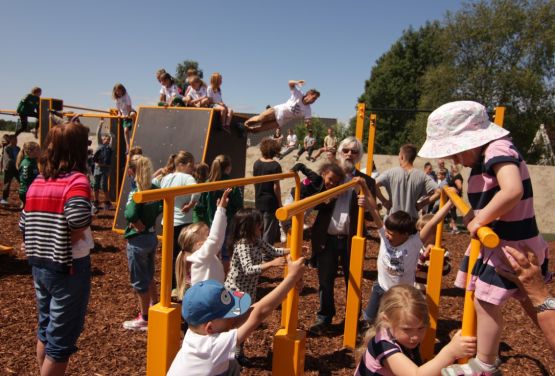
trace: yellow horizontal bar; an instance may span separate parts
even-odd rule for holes
[[[499,242],[499,237],[490,227],[484,226],[479,228],[477,232],[477,236],[483,245],[489,248],[494,248],[498,246]],[[456,192],[452,191],[448,186],[443,187],[443,192],[448,196],[451,201],[460,212],[465,216],[470,212],[471,208]]]
[[[98,112],[103,113],[110,114],[110,111],[97,109],[84,107],[71,105],[64,104],[63,107],[66,108],[82,110],[89,111]]]
[[[19,114],[15,111],[11,110],[0,110],[0,114],[3,115],[9,115],[16,116]]]
[[[286,220],[319,204],[336,197],[358,184],[356,181],[351,181],[331,189],[295,202],[280,208],[276,211],[276,216],[278,220],[282,221]]]
[[[135,193],[133,196],[135,202],[140,203],[161,200],[170,197],[174,197],[228,188],[273,181],[289,178],[294,178],[298,180],[298,175],[294,172],[268,175],[219,181],[205,183],[186,186],[140,191]]]
[[[84,118],[97,118],[102,119],[106,118],[106,119],[110,118],[119,119],[126,119],[130,117],[124,116],[113,115],[107,114],[102,114],[84,113],[82,114],[78,113],[74,113],[66,112],[68,113],[63,113],[63,116],[71,118],[72,117],[76,116]]]

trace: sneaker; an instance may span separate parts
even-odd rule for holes
[[[148,327],[148,322],[143,319],[141,314],[139,313],[138,317],[132,320],[126,321],[122,324],[125,329],[132,330],[137,330],[146,331]]]
[[[485,369],[482,365],[480,361],[475,358],[471,358],[467,364],[454,364],[442,369],[441,376],[501,376],[502,374],[498,367],[501,364],[499,359],[495,362],[493,369]]]
[[[0,205],[9,205],[9,202],[7,200],[3,199],[0,201]]]

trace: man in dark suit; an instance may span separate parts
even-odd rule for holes
[[[340,262],[343,270],[346,287],[348,286],[351,238],[356,234],[358,211],[358,205],[365,206],[364,200],[359,200],[355,190],[349,190],[330,202],[317,206],[318,213],[312,231],[312,251],[316,256],[318,270],[320,307],[315,321],[309,330],[312,335],[321,335],[331,323],[335,314],[334,293],[334,283]],[[375,181],[369,176],[357,170],[355,166],[362,158],[363,150],[361,142],[354,137],[348,137],[340,143],[337,154],[338,163],[346,173],[345,183],[358,176],[364,179],[373,196],[375,197]]]

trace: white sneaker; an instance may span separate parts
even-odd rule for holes
[[[122,324],[125,329],[132,330],[137,330],[146,331],[148,327],[148,322],[143,319],[141,314],[139,313],[138,317],[132,320],[126,321]]]
[[[0,205],[8,205],[9,203],[7,200],[3,199],[0,201]]]

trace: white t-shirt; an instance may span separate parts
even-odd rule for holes
[[[186,258],[191,264],[191,286],[198,282],[210,279],[217,280],[223,284],[225,280],[225,275],[222,263],[219,259],[218,255],[222,247],[225,237],[226,223],[227,225],[226,209],[222,207],[218,207],[214,217],[208,238],[199,249]]]
[[[221,94],[221,90],[217,92],[214,91],[212,87],[208,87],[207,91],[207,95],[211,102],[212,103],[223,103],[222,95]]]
[[[213,376],[220,375],[228,370],[230,360],[235,359],[235,348],[237,344],[237,328],[230,331],[211,335],[199,335],[188,329],[185,335],[182,346],[174,359],[166,376]]]
[[[188,87],[191,89],[188,89],[187,94],[192,100],[202,98],[207,96],[207,91],[206,86],[202,86],[197,90],[196,90],[191,86]]]
[[[292,134],[287,136],[287,146],[292,147],[296,146],[297,142],[297,138],[296,134]]]
[[[176,196],[174,202],[174,227],[180,225],[192,223],[193,207],[187,213],[183,213],[181,209],[183,206],[191,201],[197,201],[197,195],[186,195],[184,196]],[[194,177],[188,174],[180,172],[175,172],[167,175],[162,178],[158,185],[162,188],[178,187],[196,184]]]
[[[166,103],[170,104],[172,102],[173,98],[177,98],[176,97],[180,98],[183,97],[179,93],[178,86],[174,84],[169,87],[169,88],[163,85],[161,87],[160,94],[164,94],[166,98]]]
[[[285,124],[294,119],[302,118],[307,119],[311,119],[311,109],[310,105],[305,105],[302,100],[304,94],[299,90],[295,86],[295,88],[291,90],[291,96],[288,101],[282,104],[277,105],[273,107],[275,112],[276,120],[279,126],[281,127]]]
[[[304,139],[304,143],[308,146],[306,147],[310,147],[314,145],[316,141],[314,137],[311,137],[307,135]]]
[[[414,285],[417,262],[420,250],[423,245],[418,232],[412,235],[402,244],[394,248],[385,237],[385,226],[378,230],[381,239],[377,262],[378,276],[378,281],[379,285],[384,291],[388,291],[391,287],[402,284]]]
[[[129,116],[130,113],[132,109],[132,103],[128,93],[126,93],[121,97],[116,99],[116,107],[119,112],[124,116]]]

